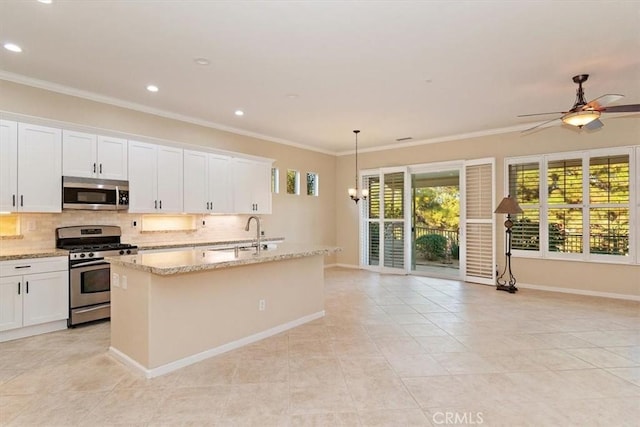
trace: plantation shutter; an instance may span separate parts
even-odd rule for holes
[[[465,166],[465,186],[464,190],[465,210],[464,262],[465,266],[465,281],[494,285],[495,247],[494,242],[495,234],[493,216],[494,194],[494,163],[493,158],[467,162]]]
[[[383,199],[384,209],[384,219],[383,223],[384,233],[383,237],[384,253],[384,267],[404,269],[405,246],[404,233],[405,224],[404,219],[404,184],[405,172],[384,173],[384,195]]]

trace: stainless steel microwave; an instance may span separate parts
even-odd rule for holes
[[[129,190],[128,181],[94,179],[90,178],[70,177],[63,177],[62,188],[62,209],[90,210],[127,210],[129,203]]]

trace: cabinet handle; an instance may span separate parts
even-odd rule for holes
[[[25,265],[21,266],[15,266],[14,269],[18,269],[31,268],[31,265]]]
[[[103,173],[102,170],[102,164],[100,164],[99,167],[99,173],[102,174]]]
[[[93,173],[96,173],[96,164],[94,161],[93,166]]]
[[[15,208],[16,204],[16,196],[14,193],[12,196],[12,206],[14,206]]]
[[[210,202],[210,208],[212,211],[214,207],[213,202]]]
[[[207,202],[206,205],[206,209],[209,210],[209,202]]]
[[[157,209],[157,200],[154,200],[154,209]]]
[[[21,282],[18,282],[18,295],[22,294],[21,293]]]
[[[21,195],[20,198],[20,205],[21,207],[24,206],[23,199],[23,195]]]
[[[160,199],[159,204],[159,208],[162,209],[162,202]]]
[[[30,282],[26,281],[26,292],[28,295],[29,291],[29,283]]]

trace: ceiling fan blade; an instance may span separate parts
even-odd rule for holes
[[[520,133],[524,133],[529,132],[550,123],[561,119],[561,117],[558,117],[538,124],[530,128],[524,130]]]
[[[640,112],[640,104],[630,104],[628,105],[623,105],[606,107],[601,111],[608,113],[613,113],[634,112]]]
[[[597,119],[594,120],[583,126],[584,129],[591,131],[596,130],[604,126],[604,125],[601,120]]]
[[[605,94],[589,102],[581,108],[584,110],[587,109],[594,109],[599,110],[603,107],[619,100],[624,97],[624,95],[618,94]]]
[[[539,113],[527,114],[519,115],[516,117],[525,117],[536,116],[554,114],[566,114],[566,112],[548,112],[544,113]]]

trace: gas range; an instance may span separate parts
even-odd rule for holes
[[[69,247],[70,248],[63,248],[69,250],[69,260],[89,260],[107,257],[108,256],[113,256],[135,254],[137,253],[137,246],[120,243],[118,244],[90,245]]]
[[[69,299],[70,305],[68,325],[72,327],[82,323],[109,318],[110,314],[110,264],[102,258],[109,256],[114,256],[137,253],[137,246],[121,243],[121,228],[116,226],[92,226],[80,226],[64,227],[56,229],[56,248],[69,250]]]
[[[120,242],[121,232],[120,227],[114,226],[70,226],[56,229],[56,247],[62,249],[69,250],[69,261],[94,260],[99,259],[109,256],[113,256],[133,254],[137,254],[137,246]]]

